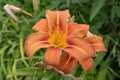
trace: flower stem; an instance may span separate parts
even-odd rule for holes
[[[29,67],[28,63],[25,61],[24,57],[23,44],[23,40],[24,39],[20,38],[20,51],[21,57],[23,62],[27,68]]]

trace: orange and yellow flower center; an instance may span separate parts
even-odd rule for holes
[[[65,48],[67,45],[66,38],[66,34],[63,33],[60,29],[56,29],[53,33],[48,40],[48,42],[56,47],[63,48]]]

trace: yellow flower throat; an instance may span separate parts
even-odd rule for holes
[[[55,47],[64,48],[67,46],[66,38],[66,34],[63,33],[60,29],[56,29],[53,33],[48,40],[49,43],[54,45]]]

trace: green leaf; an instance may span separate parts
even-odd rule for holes
[[[106,68],[101,70],[100,71],[98,75],[97,80],[106,80],[106,75],[107,69]]]
[[[36,70],[27,70],[21,71],[23,70],[19,71],[17,70],[16,72],[12,72],[14,73],[10,75],[21,75],[19,76],[24,75],[33,75],[35,71]]]
[[[91,26],[90,31],[94,33],[95,33],[101,28],[104,23],[104,20],[100,21],[99,21],[95,23],[95,24]]]
[[[0,80],[2,80],[2,76],[3,76],[1,67],[0,70]]]
[[[112,75],[110,71],[107,71],[107,74],[109,78],[109,80],[114,80],[115,76],[113,74]]]
[[[55,75],[54,72],[49,72],[51,73],[47,72],[42,78],[41,80],[51,80],[51,78]]]
[[[80,0],[81,3],[86,3],[90,1],[91,0]]]
[[[95,58],[95,63],[94,68],[96,68],[100,63],[101,65],[101,62],[103,59],[105,55],[106,54],[102,52],[98,52],[97,56],[99,57]]]
[[[115,7],[117,6],[113,6],[111,10],[111,21],[113,21],[115,17]]]
[[[11,18],[10,20],[12,24],[16,31],[17,30],[18,32],[19,29],[19,25],[18,27],[17,23],[15,23]]]
[[[5,50],[10,46],[5,44],[5,46],[3,46],[0,50],[0,54],[1,54],[5,52]]]
[[[120,19],[120,6],[116,6],[116,9],[115,9],[117,17],[119,17]]]
[[[67,6],[68,8],[70,5],[70,1],[72,0],[66,0]]]
[[[120,54],[117,59],[119,67],[120,67]]]
[[[106,0],[94,0],[94,3],[93,3],[90,15],[90,21],[94,20],[93,19],[99,11],[103,6],[103,4],[104,4]]]

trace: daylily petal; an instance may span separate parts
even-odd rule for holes
[[[37,51],[42,48],[46,48],[52,46],[47,42],[41,41],[39,42],[38,42],[34,44],[28,48],[26,48],[26,52],[28,56],[32,59],[32,58],[36,51]]]
[[[79,24],[79,26],[82,30],[77,33],[78,38],[79,37],[82,37],[86,36],[87,33],[89,29],[89,25],[85,24]]]
[[[83,29],[76,23],[72,22],[71,21],[68,25],[68,36],[71,35],[73,35],[77,33]]]
[[[58,27],[64,32],[68,25],[68,23],[70,15],[68,10],[62,11],[53,11],[47,10],[46,15],[46,17],[48,21],[48,25],[50,32],[51,32],[57,28]]]
[[[87,40],[81,38],[77,38],[77,37],[69,37],[67,41],[68,42],[68,45],[72,45],[77,47],[80,48],[82,50],[82,52],[85,52],[83,54],[85,54],[91,57],[95,57],[96,55],[92,46]],[[82,53],[81,54],[82,54]]]
[[[67,46],[67,47],[62,50],[67,51],[65,52],[69,53],[69,55],[70,55],[79,61],[85,60],[86,59],[90,57],[84,50],[76,46],[70,45]]]
[[[57,11],[53,11],[47,10],[46,13],[46,17],[48,21],[48,28],[50,33],[52,33],[55,29],[57,26]]]
[[[47,49],[44,57],[44,60],[47,65],[50,65],[55,66],[59,64],[61,52],[62,50],[58,48],[52,47],[51,47]]]
[[[34,31],[47,32],[48,32],[48,24],[46,19],[42,19],[38,21],[32,28]]]
[[[107,50],[105,48],[105,46],[104,46],[102,37],[94,35],[92,36],[84,38],[89,41],[93,47],[95,51],[95,52],[102,51],[106,52]]]
[[[82,66],[82,68],[85,70],[83,71],[87,71],[91,69],[94,65],[94,60],[93,62],[92,58],[88,58],[88,59],[81,61],[79,61]]]
[[[65,73],[63,74],[66,74],[71,73],[74,68],[75,68],[77,61],[75,58],[71,57],[68,53],[64,52],[61,56],[59,65],[54,68],[56,68],[61,71]]]
[[[27,55],[31,57],[32,59],[32,57],[36,51],[40,49],[41,48],[50,46],[50,45],[47,41],[48,37],[49,36],[42,33],[38,32],[36,33],[34,33],[29,36],[26,40],[25,43],[25,47],[24,47]]]
[[[70,16],[70,14],[68,10],[64,10],[66,11],[59,11],[59,26],[63,32],[64,31],[67,29],[68,23]]]

